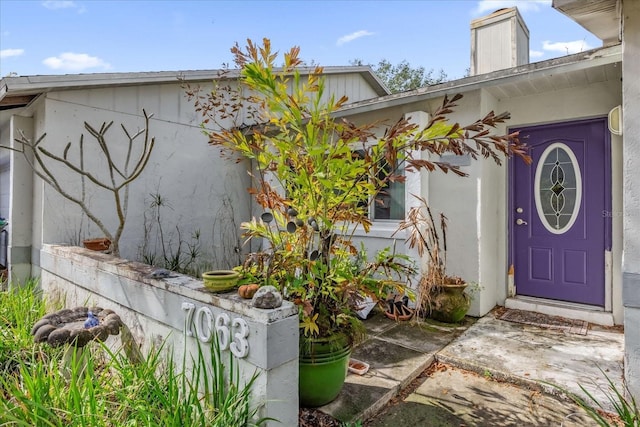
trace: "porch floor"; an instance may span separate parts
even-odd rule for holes
[[[606,375],[622,391],[624,335],[620,328],[603,327],[591,324],[586,335],[499,320],[495,311],[478,320],[467,318],[463,324],[454,326],[429,322],[393,322],[378,312],[365,322],[370,337],[353,351],[352,357],[370,364],[370,371],[362,376],[350,373],[339,397],[329,404],[317,409],[343,422],[365,420],[364,426],[376,427],[408,425],[419,426],[501,425],[593,425],[582,410],[549,383],[584,397],[580,384],[603,404],[609,404],[604,392],[610,391]]]

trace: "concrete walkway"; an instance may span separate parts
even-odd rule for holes
[[[452,326],[427,322],[394,322],[379,313],[364,322],[370,334],[369,338],[354,350],[352,357],[371,364],[369,372],[362,376],[350,373],[338,399],[318,409],[343,422],[366,421],[367,426],[470,426],[545,425],[582,426],[594,424],[573,402],[561,396],[549,383],[583,396],[579,383],[605,404],[606,398],[602,391],[608,391],[608,382],[600,369],[622,390],[623,335],[619,330],[591,325],[586,335],[542,328],[499,320],[491,313],[477,321],[468,318],[465,324]],[[428,376],[423,373],[430,365],[432,371]],[[392,399],[399,402],[388,406]]]

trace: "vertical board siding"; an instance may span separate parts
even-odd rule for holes
[[[516,64],[512,65],[517,66],[528,64],[530,62],[529,53],[529,37],[524,28],[519,25],[516,25]]]
[[[360,74],[349,73],[349,74],[327,75],[326,82],[326,92],[325,99],[328,99],[328,96],[333,95],[338,99],[344,95],[348,97],[350,102],[355,102],[375,98],[378,96],[368,83],[363,78]]]
[[[477,36],[477,55],[478,67],[477,74],[480,74],[508,67],[511,61],[511,51],[507,49],[497,48],[495,46],[505,46],[511,41],[510,21],[503,21],[482,28],[482,31],[478,31]]]

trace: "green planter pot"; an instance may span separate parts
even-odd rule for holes
[[[339,394],[347,377],[349,359],[351,354],[351,349],[344,337],[336,339],[322,340],[312,340],[311,345],[306,347],[306,351],[302,347],[299,362],[299,393],[300,405],[304,407],[318,407],[333,401]]]
[[[471,299],[464,291],[467,286],[467,283],[458,285],[444,285],[441,292],[434,296],[431,301],[431,318],[442,322],[451,323],[458,323],[464,318],[470,306]]]
[[[216,292],[226,292],[232,290],[237,286],[240,276],[238,272],[231,270],[215,270],[204,272],[202,275],[204,286],[209,290]]]

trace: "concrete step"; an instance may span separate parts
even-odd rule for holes
[[[343,422],[350,422],[367,419],[378,412],[435,361],[435,354],[468,328],[473,323],[472,319],[461,325],[443,325],[411,321],[405,322],[398,322],[388,319],[382,313],[378,313],[364,322],[370,336],[354,350],[351,357],[370,364],[370,370],[364,375],[349,373],[342,391],[336,400],[317,409]]]
[[[620,392],[623,388],[622,373],[624,350],[624,335],[620,329],[590,325],[586,335],[500,320],[492,312],[480,319],[467,318],[462,325],[447,325],[429,320],[418,322],[413,321],[397,323],[379,313],[364,322],[370,337],[353,350],[352,357],[370,364],[370,370],[364,375],[349,374],[344,387],[336,401],[317,409],[344,423],[371,419],[376,414],[374,426],[422,425],[397,423],[409,414],[443,417],[442,423],[429,425],[458,426],[462,422],[474,426],[474,417],[494,416],[502,420],[514,420],[510,409],[526,401],[532,403],[516,416],[526,421],[523,425],[550,425],[559,422],[568,425],[588,425],[575,404],[565,397],[559,398],[550,395],[559,393],[559,388],[548,386],[549,382],[584,397],[580,387],[584,387],[612,412],[606,394],[610,380]],[[387,413],[378,413],[384,407],[437,359],[449,373],[436,372],[402,401],[391,407]],[[466,399],[457,407],[451,399],[452,391]],[[498,395],[508,404],[498,407],[493,400]],[[458,382],[447,383],[448,379],[458,378]],[[434,404],[441,413],[434,415]],[[429,395],[428,402],[420,400]]]

